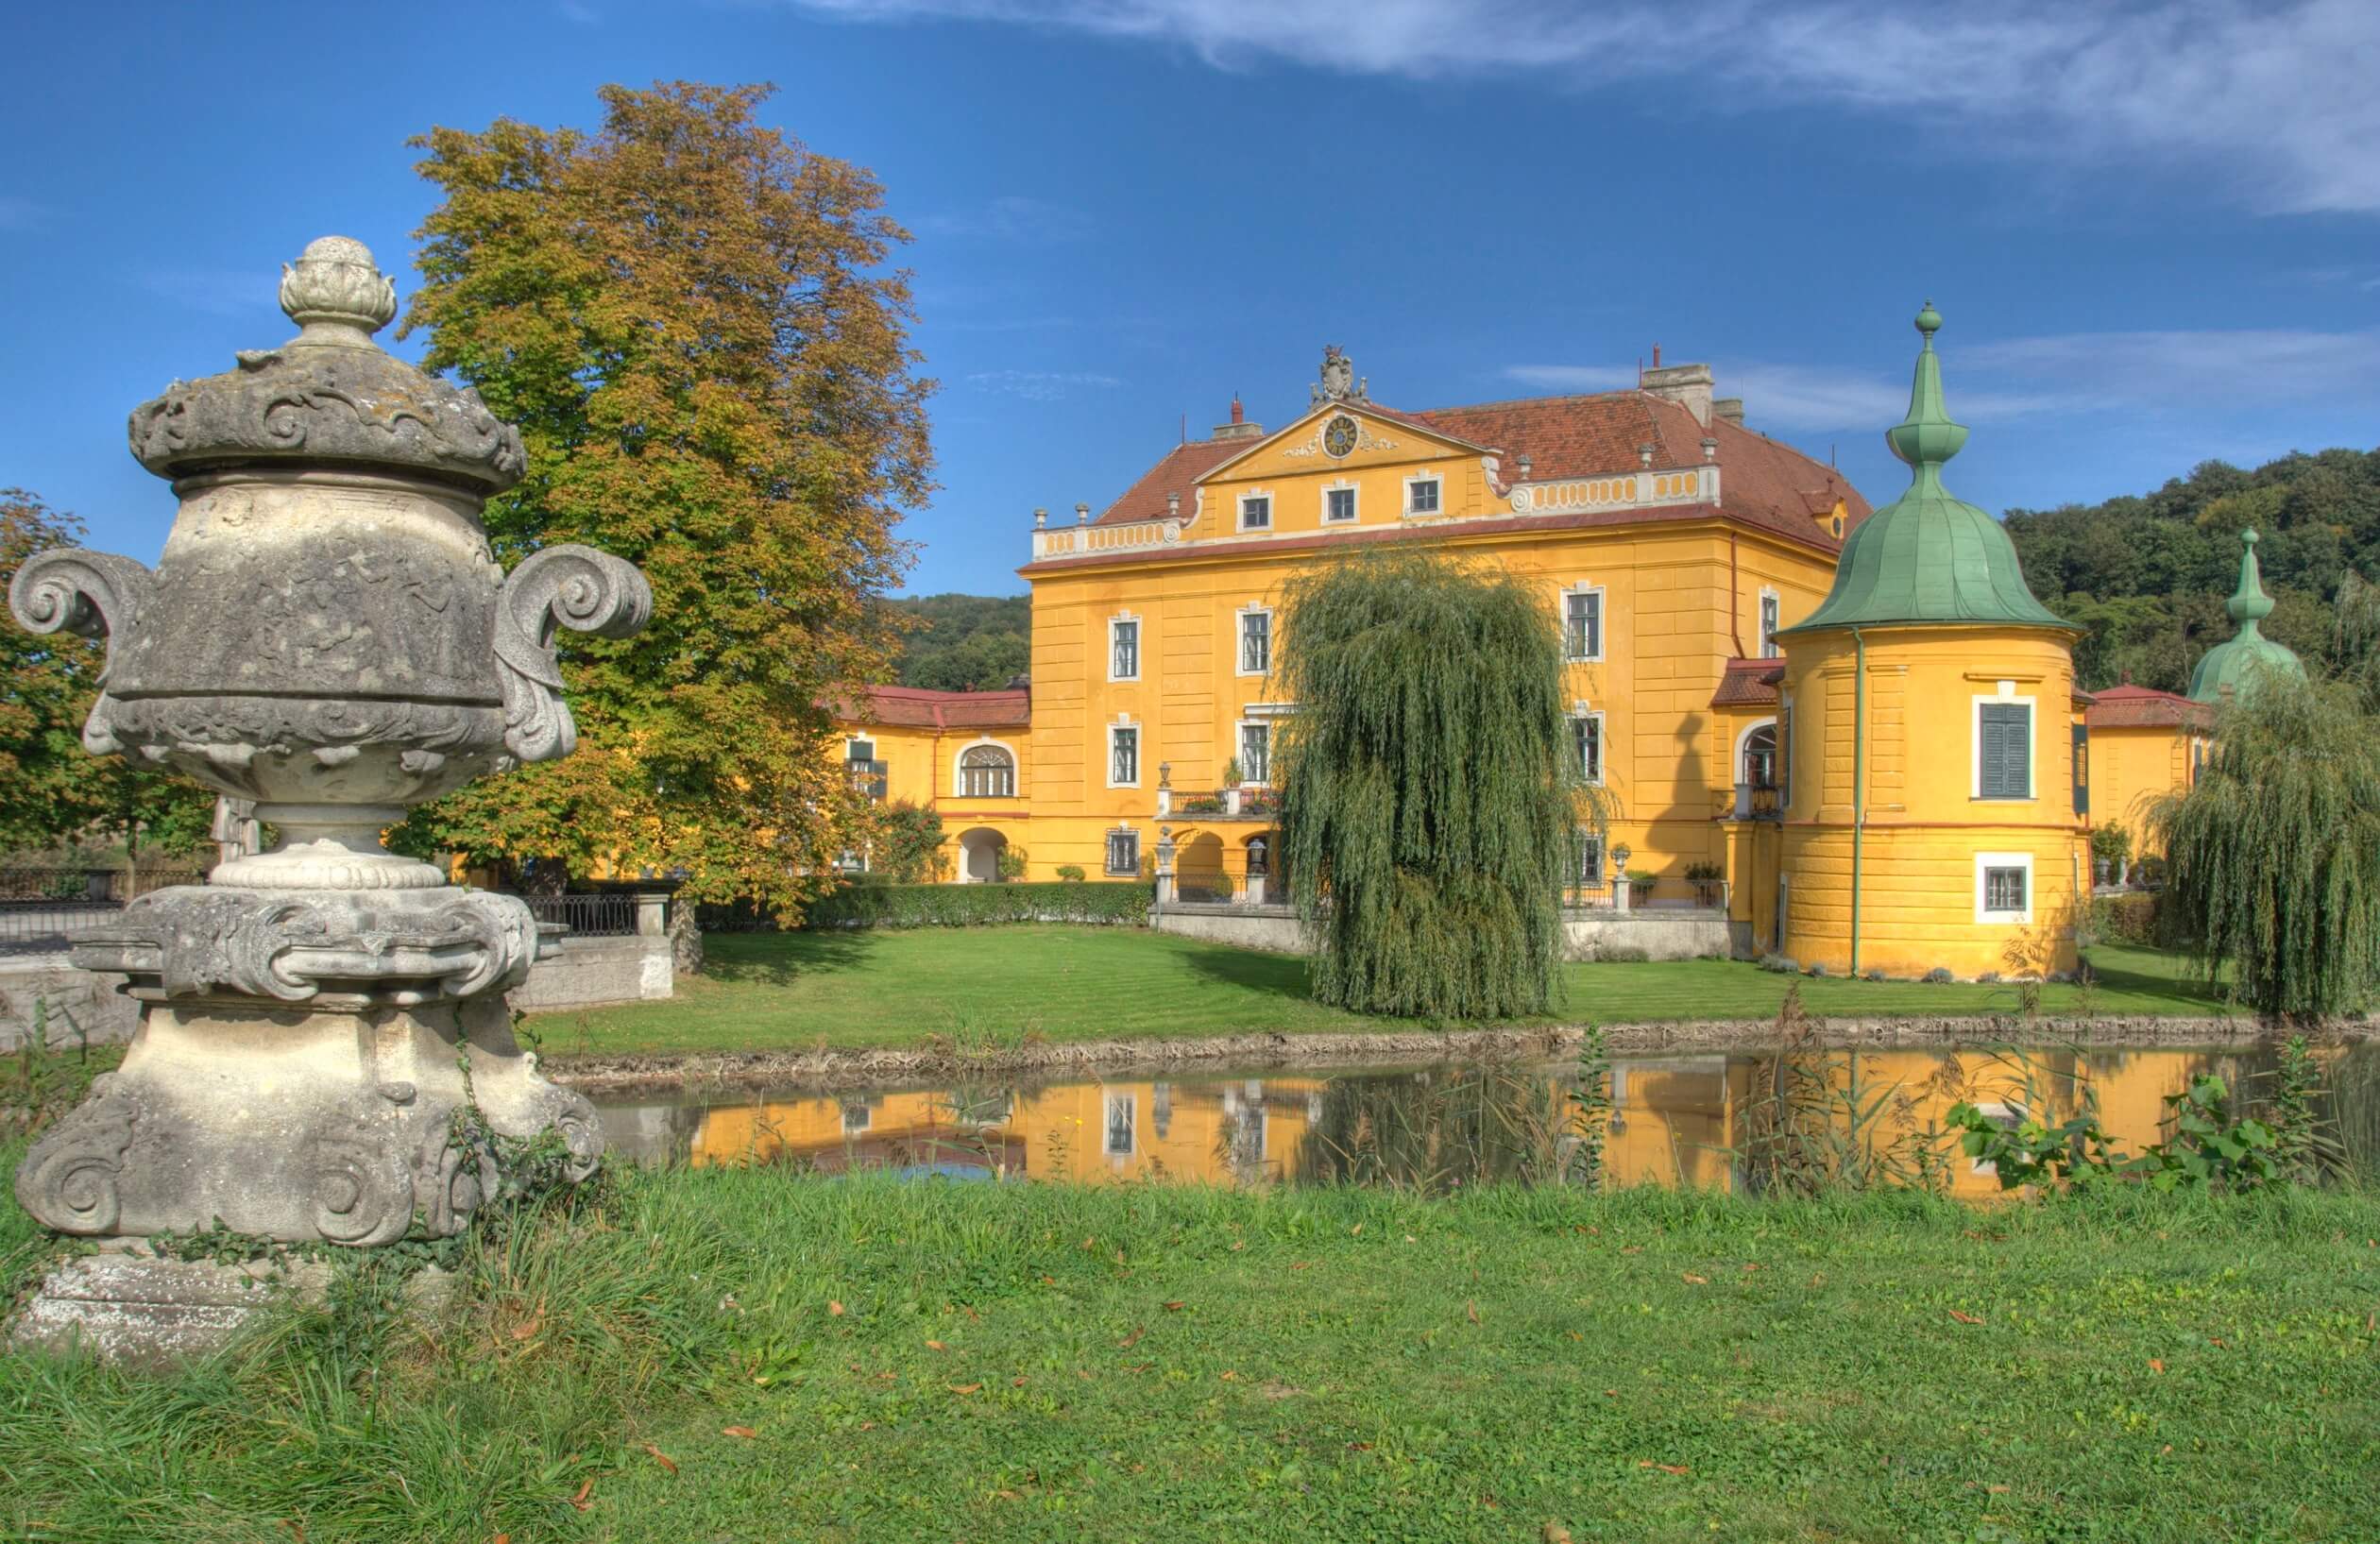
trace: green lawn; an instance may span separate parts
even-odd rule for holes
[[[1238,1192],[1160,1184],[1092,1188],[825,1179],[764,1169],[649,1172],[464,1262],[460,1308],[434,1329],[375,1318],[366,1298],[285,1324],[245,1356],[170,1378],[132,1378],[34,1357],[0,1357],[0,1536],[86,1541],[713,1541],[717,1540],[1539,1541],[1549,1520],[1578,1540],[2271,1541],[2371,1538],[2380,1463],[2380,1197],[2301,1193],[2226,1203],[2152,1195],[1972,1212],[1906,1194],[1783,1204],[1689,1194],[1488,1190],[1450,1202],[1366,1191]]]
[[[1033,1032],[1049,1042],[1210,1035],[1239,1032],[1360,1032],[1384,1024],[1314,1004],[1301,959],[1121,927],[1007,926],[816,933],[716,935],[707,940],[708,973],[681,980],[671,1002],[539,1015],[529,1022],[550,1055],[914,1045],[929,1035],[995,1044]],[[1742,961],[1692,961],[1566,966],[1559,1022],[1770,1018],[1776,1011],[1789,981]],[[2048,1012],[2204,1014],[2220,1010],[2177,955],[2101,946],[2091,956],[2103,979],[2087,1004],[2073,987],[2045,988]],[[2018,1004],[2013,986],[1803,978],[1803,1000],[1811,1012],[1831,1016],[2013,1012]]]

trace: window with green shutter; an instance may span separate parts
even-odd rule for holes
[[[1979,796],[1987,799],[2028,799],[2032,797],[2032,705],[2027,704],[1982,703],[1978,705],[1979,766]]]

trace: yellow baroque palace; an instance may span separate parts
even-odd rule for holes
[[[2039,606],[1997,520],[1944,491],[1940,469],[1966,437],[1945,411],[1929,306],[1908,417],[1886,439],[1913,470],[1909,492],[1876,513],[1836,469],[1746,426],[1741,400],[1716,398],[1708,365],[1654,365],[1635,390],[1405,412],[1376,401],[1338,349],[1328,349],[1306,412],[1276,431],[1244,420],[1238,402],[1209,438],[1174,447],[1100,514],[1032,520],[1030,687],[961,694],[876,687],[841,705],[844,757],[877,794],[939,809],[951,881],[1148,876],[1164,838],[1176,900],[1261,902],[1274,872],[1269,762],[1275,725],[1297,708],[1273,689],[1284,581],[1317,557],[1368,543],[1425,541],[1535,581],[1562,633],[1579,774],[1605,788],[1617,813],[1580,874],[1577,905],[1724,908],[1738,953],[1783,953],[1803,965],[1903,975],[2071,968],[2078,907],[2092,884],[2088,842],[2092,772],[2124,786],[2125,818],[2185,776],[2195,713],[2130,706],[2116,716],[2143,746],[2095,758],[2069,651],[2077,630]]]

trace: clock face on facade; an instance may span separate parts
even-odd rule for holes
[[[1341,458],[1349,454],[1356,446],[1358,438],[1358,427],[1351,416],[1340,415],[1330,419],[1323,432],[1323,448],[1333,458]]]

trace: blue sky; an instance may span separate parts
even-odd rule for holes
[[[909,228],[942,489],[903,529],[919,545],[912,589],[1016,592],[1031,507],[1101,507],[1181,433],[1218,422],[1234,389],[1269,424],[1301,407],[1324,342],[1343,344],[1381,401],[1412,408],[1625,384],[1657,341],[1669,363],[1708,360],[1752,425],[1840,462],[1878,502],[1903,485],[1879,434],[1903,408],[1918,302],[1937,301],[1951,409],[1976,430],[1949,482],[1992,510],[2141,491],[2209,456],[2243,462],[2380,436],[2380,8],[2364,0],[1899,8],[1871,1],[1564,5],[1545,0],[831,0],[674,5],[540,0],[518,5],[49,7],[18,10],[0,77],[0,476],[85,517],[97,545],[153,559],[173,501],[124,451],[123,416],[173,378],[210,374],[288,333],[271,299],[279,264],[321,232],[363,238],[409,293],[414,230],[431,203],[404,139],[433,125],[593,123],[602,82],[774,80],[769,118],[817,149],[874,167]]]

